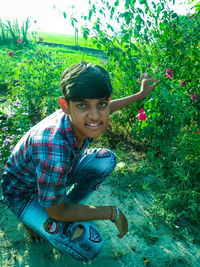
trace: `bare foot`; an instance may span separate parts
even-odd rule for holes
[[[36,242],[34,241],[39,241],[39,242],[43,241],[43,239],[40,235],[36,233],[30,228],[24,224],[23,225],[28,233],[31,240],[31,241]]]

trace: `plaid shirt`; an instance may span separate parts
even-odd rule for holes
[[[28,131],[25,135],[18,143],[14,149],[6,165],[2,178],[1,184],[3,192],[3,199],[8,202],[11,203],[19,200],[30,199],[31,195],[37,193],[40,204],[46,208],[59,203],[65,199],[68,176],[76,161],[83,153],[86,147],[90,144],[91,140],[90,138],[86,139],[82,148],[79,151],[77,144],[69,117],[60,110],[58,110],[43,120]]]

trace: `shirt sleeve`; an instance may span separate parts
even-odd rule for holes
[[[65,198],[67,183],[67,179],[69,168],[69,162],[65,162],[45,160],[42,161],[38,159],[37,162],[36,171],[37,179],[38,199],[40,204],[45,207],[49,207],[53,205],[55,205],[63,201]]]

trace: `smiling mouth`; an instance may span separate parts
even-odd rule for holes
[[[88,123],[85,125],[89,128],[94,129],[99,129],[102,125],[102,123]]]

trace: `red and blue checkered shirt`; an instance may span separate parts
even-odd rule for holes
[[[10,203],[23,199],[29,199],[32,195],[37,193],[40,204],[46,208],[59,203],[65,199],[68,176],[76,161],[83,153],[86,147],[91,143],[92,139],[86,139],[81,149],[78,148],[77,143],[69,117],[60,110],[58,110],[43,120],[28,131],[18,143],[12,152],[11,156],[7,162],[5,170],[2,176],[1,184],[3,192],[3,199]]]

